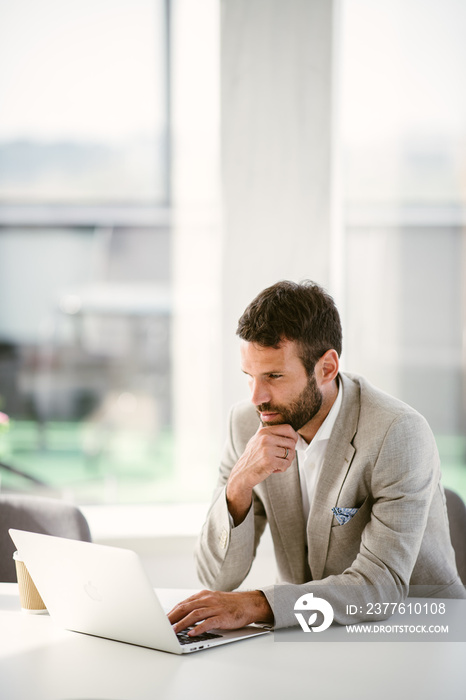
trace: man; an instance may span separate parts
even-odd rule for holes
[[[342,624],[386,618],[409,593],[420,596],[466,597],[457,572],[450,537],[436,443],[426,420],[407,405],[374,388],[361,377],[339,372],[342,333],[339,315],[332,298],[315,283],[280,282],[261,292],[243,313],[236,331],[241,339],[242,370],[248,377],[252,400],[232,407],[229,435],[221,464],[218,485],[196,552],[199,577],[212,591],[202,591],[173,608],[169,616],[176,632],[198,622],[196,634],[215,628],[236,628],[252,622],[272,623],[277,628],[296,624],[294,602],[306,592],[327,600],[333,607],[335,620]],[[258,591],[231,592],[242,583],[252,564],[258,543],[267,521],[273,538],[279,581]]]

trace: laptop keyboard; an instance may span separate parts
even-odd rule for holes
[[[188,636],[188,632],[194,627],[189,627],[184,630],[176,634],[179,641],[181,645],[188,644],[195,642],[204,641],[208,640],[223,637],[219,634],[209,633],[203,633],[199,635],[193,636]]]

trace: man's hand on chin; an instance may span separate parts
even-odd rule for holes
[[[196,625],[196,629],[189,633],[192,636],[206,632],[212,629],[236,629],[254,622],[273,624],[273,612],[264,594],[260,591],[230,592],[222,592],[203,590],[181,602],[172,609],[168,615],[169,620],[173,626],[173,630],[177,633],[191,626]]]

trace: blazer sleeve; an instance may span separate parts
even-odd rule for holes
[[[237,424],[241,422],[238,407],[234,407],[230,413],[228,435],[222,457],[217,485],[208,514],[197,543],[195,551],[195,560],[199,578],[204,585],[213,590],[231,591],[238,587],[246,577],[252,565],[260,538],[266,526],[266,517],[262,502],[253,491],[253,502],[246,518],[239,526],[234,527],[228,509],[226,495],[226,486],[230,472],[243,452],[247,442],[240,438],[241,431]]]
[[[392,422],[383,439],[378,454],[373,456],[373,466],[368,475],[368,488],[372,502],[371,515],[361,534],[359,550],[352,564],[339,574],[331,575],[316,581],[300,584],[282,583],[262,589],[273,609],[276,628],[295,625],[294,604],[303,593],[311,593],[326,600],[332,605],[335,621],[341,624],[349,624],[367,619],[380,620],[390,616],[391,608],[385,605],[403,601],[408,594],[410,578],[417,559],[425,532],[432,498],[439,480],[439,460],[434,438],[424,418],[414,412],[400,416]],[[436,541],[432,537],[430,552],[431,558],[441,557]],[[444,586],[437,586],[440,595],[448,585],[447,581]],[[347,611],[356,609],[354,616]]]

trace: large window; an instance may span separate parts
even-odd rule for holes
[[[163,499],[170,490],[165,485],[172,472],[171,368],[169,346],[171,323],[171,258],[169,217],[168,62],[167,3],[163,0],[22,0],[13,2],[0,1],[0,410],[10,416],[10,427],[0,433],[0,485],[3,489],[38,490],[90,503]]]
[[[345,0],[344,7],[342,62],[342,125],[346,261],[346,363],[349,368],[364,368],[370,379],[417,408],[429,419],[440,449],[445,481],[466,494],[464,322],[465,318],[464,293],[465,258],[464,235],[466,192],[465,188],[466,96],[464,89],[466,6],[461,0]]]
[[[145,203],[164,202],[167,197],[167,101],[166,66],[167,44],[164,0],[40,0],[17,0],[13,2],[0,2],[0,200],[4,203]]]

